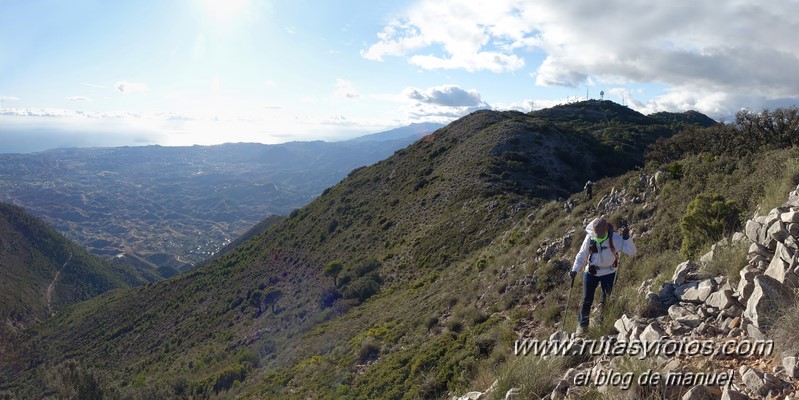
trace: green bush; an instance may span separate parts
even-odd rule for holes
[[[681,250],[682,255],[689,258],[694,257],[700,248],[707,243],[717,241],[734,230],[739,224],[741,213],[736,203],[719,194],[700,194],[689,204],[679,224],[683,234],[683,240]]]

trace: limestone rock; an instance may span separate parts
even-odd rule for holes
[[[768,230],[768,237],[777,241],[778,242],[784,242],[789,235],[784,223],[778,220],[772,224]]]
[[[799,237],[799,223],[791,223],[787,225],[787,229],[790,235],[794,237]]]
[[[677,304],[671,306],[668,311],[670,318],[692,328],[696,328],[703,322],[703,318],[697,314],[686,305],[681,304]]]
[[[790,378],[795,379],[799,378],[799,363],[796,356],[792,356],[788,357],[783,357],[782,364],[787,374]]]
[[[762,228],[761,224],[753,220],[748,220],[745,227],[745,232],[746,236],[751,242],[756,243],[760,243],[760,232]]]
[[[679,303],[679,299],[675,293],[676,288],[674,284],[668,282],[663,284],[659,293],[658,294],[661,303],[666,307]]]
[[[781,222],[786,223],[794,223],[799,222],[799,211],[794,211],[792,210],[781,214],[780,217]]]
[[[635,325],[633,320],[632,320],[624,313],[614,324],[614,328],[619,332],[619,339],[625,340],[631,332]]]
[[[648,325],[640,335],[639,338],[640,341],[645,343],[656,342],[660,341],[662,337],[667,336],[666,334],[659,324],[655,322]]]
[[[758,243],[752,243],[748,250],[748,255],[753,256],[760,256],[766,259],[770,259],[774,254],[768,250],[768,248]]]
[[[751,295],[754,289],[754,279],[757,274],[757,272],[755,268],[747,264],[740,272],[740,279],[737,291],[739,295],[739,298],[742,303],[748,299]]]
[[[748,336],[754,339],[759,340],[764,340],[766,339],[766,335],[757,327],[752,324],[746,325],[746,329]]]
[[[715,400],[716,396],[707,386],[701,385],[692,388],[682,396],[682,400]]]
[[[749,400],[748,396],[740,392],[733,390],[726,386],[722,394],[721,400]]]
[[[557,399],[561,399],[567,397],[568,389],[573,385],[575,376],[578,374],[579,370],[574,368],[570,368],[561,380],[557,385],[551,394],[549,398],[553,400]]]
[[[701,303],[705,302],[710,295],[716,290],[716,282],[712,279],[705,279],[704,281],[687,283],[676,288],[675,293],[683,302]]]
[[[689,260],[682,263],[678,265],[672,277],[672,281],[675,285],[679,286],[684,284],[689,273],[697,270],[698,268],[696,264]]]
[[[482,392],[474,391],[473,392],[469,392],[460,397],[457,397],[457,400],[481,400],[484,398],[484,394]]]
[[[767,329],[774,312],[779,306],[789,298],[790,294],[788,290],[777,280],[767,275],[759,275],[754,278],[754,289],[748,300],[744,316],[751,321],[757,327],[763,329]]]
[[[749,390],[762,396],[764,396],[768,393],[768,389],[764,380],[763,375],[754,369],[750,368],[747,371],[741,375],[744,383]]]
[[[724,288],[726,289],[715,292],[710,295],[705,302],[705,304],[716,309],[723,310],[729,307],[734,304],[734,300],[732,297],[733,290]]]
[[[796,261],[792,254],[786,254],[789,252],[785,246],[781,243],[780,243],[771,262],[765,272],[765,274],[773,278],[779,282],[787,285],[791,287],[797,287],[797,277],[793,272],[793,270],[796,265]]]

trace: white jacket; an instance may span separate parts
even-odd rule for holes
[[[614,231],[609,238],[601,243],[597,243],[598,253],[591,253],[590,250],[591,243],[594,239],[593,225],[592,222],[586,230],[587,234],[576,257],[572,269],[573,272],[578,272],[585,266],[590,265],[594,265],[598,267],[596,276],[604,276],[615,272],[613,265],[616,257],[610,247],[610,242],[612,239],[614,247],[617,252],[623,252],[631,256],[635,255],[637,251],[631,237],[627,240],[623,240],[619,234]]]

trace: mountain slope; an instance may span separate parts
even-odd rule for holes
[[[12,338],[37,322],[47,319],[50,315],[63,310],[66,306],[98,295],[109,290],[146,283],[131,267],[107,263],[91,255],[39,220],[17,207],[0,203],[0,349]]]
[[[404,140],[411,139],[412,142],[421,138],[426,135],[431,133],[445,125],[437,123],[426,122],[424,123],[413,123],[407,126],[393,129],[386,131],[367,135],[348,140],[352,142],[385,141],[390,140]]]
[[[459,336],[457,332],[480,325],[489,317],[476,309],[446,310],[459,304],[456,295],[440,286],[457,280],[464,260],[475,260],[486,247],[495,245],[524,236],[512,229],[529,214],[547,215],[552,211],[545,201],[578,192],[587,178],[595,180],[615,170],[606,164],[608,147],[593,135],[567,125],[516,112],[479,111],[461,119],[372,166],[356,170],[311,203],[251,239],[205,263],[193,271],[147,287],[115,292],[88,302],[46,324],[20,344],[20,355],[40,371],[75,358],[87,368],[103,371],[119,390],[136,391],[127,377],[141,375],[140,388],[186,382],[182,389],[201,397],[232,390],[234,380],[247,382],[243,391],[266,394],[285,383],[301,385],[304,368],[315,376],[326,373],[314,365],[336,361],[335,376],[325,376],[319,394],[335,390],[335,382],[358,383],[353,390],[367,398],[387,382],[380,379],[363,382],[357,377],[358,363],[373,361],[375,352],[397,362],[414,356],[402,349],[402,337],[422,324],[435,328],[423,355],[452,341],[470,347],[476,335]],[[425,376],[419,373],[431,359],[418,359],[419,365],[391,390],[418,393]],[[23,384],[32,372],[21,367],[11,374],[11,385],[39,395],[55,390],[45,382],[37,389]],[[345,266],[339,274],[325,274],[325,266],[338,259]],[[439,329],[444,322],[441,312],[459,316],[443,331]],[[472,273],[483,273],[484,264],[476,262]],[[442,377],[430,388],[437,394],[441,389]],[[636,122],[618,121],[634,130]],[[299,386],[308,394],[317,392],[313,388]],[[260,369],[280,375],[256,373]]]
[[[59,149],[33,154],[0,154],[0,200],[23,207],[86,247],[95,254],[115,256],[124,253],[127,260],[149,274],[159,276],[159,266],[168,271],[186,270],[205,259],[270,214],[284,215],[306,204],[353,169],[384,159],[417,139],[411,132],[430,132],[428,125],[421,125],[369,137],[361,142],[295,142],[273,145],[250,143],[232,143],[214,146],[168,147],[157,146]]]

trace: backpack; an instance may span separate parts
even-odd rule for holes
[[[612,236],[615,230],[612,224],[608,221],[608,234],[609,246],[614,256],[613,269],[617,268],[618,264],[618,255],[614,245]],[[600,252],[595,239],[595,234],[591,228],[591,230],[587,229],[587,232],[591,235],[590,250],[590,254],[594,254]],[[593,227],[593,221],[588,225]],[[589,263],[590,261],[590,255],[589,257]]]

